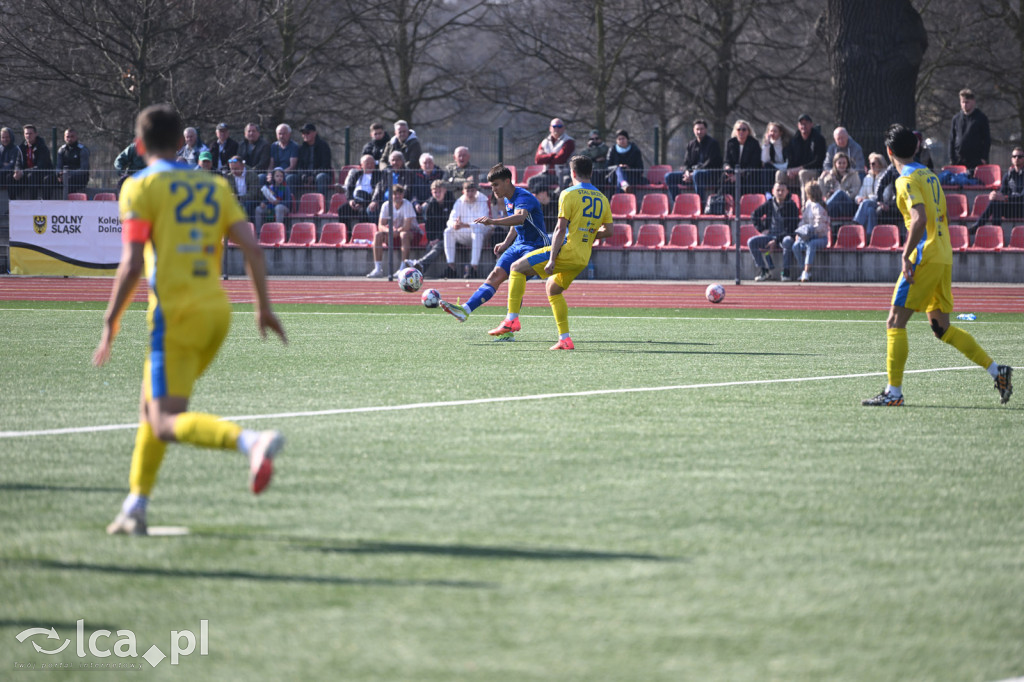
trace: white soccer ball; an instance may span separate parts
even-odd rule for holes
[[[421,299],[424,306],[428,308],[436,308],[439,306],[441,299],[440,291],[431,288],[424,291],[421,295]]]
[[[714,282],[707,287],[705,294],[708,301],[715,304],[720,303],[725,298],[725,290],[723,286]]]
[[[414,292],[420,289],[423,281],[422,273],[417,269],[413,267],[407,267],[400,271],[398,277],[398,282],[401,289],[407,292]]]

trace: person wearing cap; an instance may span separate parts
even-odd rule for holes
[[[198,163],[195,169],[198,170],[205,170],[213,173],[217,173],[213,166],[213,153],[207,150],[200,153],[198,159]]]
[[[311,123],[306,123],[300,130],[303,142],[299,148],[297,166],[299,187],[304,188],[315,187],[315,191],[327,198],[333,175],[331,149],[327,142],[319,137],[316,126]]]
[[[456,248],[457,244],[471,244],[471,263],[464,268],[463,276],[467,278],[479,276],[477,270],[481,259],[484,242],[493,230],[493,226],[475,222],[481,218],[488,218],[490,214],[489,200],[479,192],[476,180],[470,179],[462,184],[463,194],[455,202],[443,234],[447,264],[446,276],[455,278]]]
[[[833,144],[829,145],[823,165],[823,170],[828,171],[832,169],[835,155],[840,152],[846,154],[850,163],[850,170],[856,171],[862,180],[866,171],[866,160],[862,147],[851,138],[845,127],[836,127],[833,133]]]
[[[192,167],[198,167],[199,158],[199,154],[204,151],[208,151],[208,147],[199,140],[198,131],[193,127],[186,127],[183,132],[183,136],[185,143],[177,152],[176,157],[178,161],[182,161]]]
[[[251,222],[255,222],[254,217],[255,208],[259,201],[259,194],[260,190],[256,170],[247,169],[241,156],[235,155],[230,158],[228,162],[229,171],[226,177],[231,185],[239,202],[245,210]]]
[[[822,172],[828,145],[821,133],[814,127],[813,120],[809,114],[805,113],[798,118],[798,133],[794,135],[790,142],[789,161],[789,167],[779,179],[791,187],[804,188],[808,182],[817,181]]]
[[[217,125],[215,130],[216,142],[212,146],[211,150],[213,157],[213,169],[225,175],[228,171],[228,167],[229,159],[238,154],[239,147],[238,143],[229,136],[229,129],[226,123],[222,122]]]

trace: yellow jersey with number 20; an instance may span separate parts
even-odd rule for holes
[[[558,217],[568,220],[568,229],[564,243],[558,253],[558,260],[578,264],[584,268],[589,261],[595,233],[602,225],[612,223],[610,204],[606,196],[592,185],[588,183],[581,183],[564,190],[559,199]]]

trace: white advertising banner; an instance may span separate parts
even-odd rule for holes
[[[37,275],[110,275],[115,272],[121,255],[121,228],[117,201],[10,201],[10,266],[12,274]]]

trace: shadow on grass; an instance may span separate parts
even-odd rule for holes
[[[684,560],[673,557],[664,557],[652,554],[608,552],[554,548],[547,549],[492,546],[420,544],[415,543],[355,542],[354,543],[333,545],[317,544],[296,545],[297,549],[330,553],[353,554],[416,554],[465,558],[553,561],[632,561],[655,562],[678,562]]]
[[[236,570],[207,570],[175,569],[139,566],[110,565],[42,559],[0,559],[0,566],[31,568],[46,570],[91,572],[128,577],[142,577],[179,578],[188,580],[205,579],[324,585],[373,587],[419,587],[473,589],[496,589],[499,585],[491,582],[444,580],[399,580],[372,578],[357,578],[264,573]],[[146,541],[139,538],[134,538],[127,541]]]
[[[125,493],[126,487],[104,487],[72,486],[11,482],[0,482],[0,491],[23,492],[91,492],[114,493]]]
[[[59,631],[75,631],[77,627],[77,622],[64,622],[48,620],[44,616],[31,620],[26,619],[14,620],[10,620],[0,619],[0,629],[10,628],[20,630],[31,628],[54,628]],[[99,623],[95,623],[90,620],[85,623],[91,631],[103,629],[115,632],[123,627],[116,625]]]
[[[644,353],[649,354],[673,354],[696,355],[771,357],[820,357],[821,353],[775,352],[727,351],[676,349],[644,349],[643,346],[714,346],[715,344],[699,342],[687,343],[651,341],[612,341],[587,340],[578,342],[580,346],[575,347],[575,352],[582,352],[630,354]],[[541,350],[537,346],[543,347],[547,351],[555,341],[549,340],[541,340],[521,341],[517,339],[513,343],[519,346],[530,346],[529,350]],[[607,349],[589,347],[602,344],[611,344],[630,347]],[[492,342],[480,342],[469,344],[476,346],[503,345],[502,343]]]

